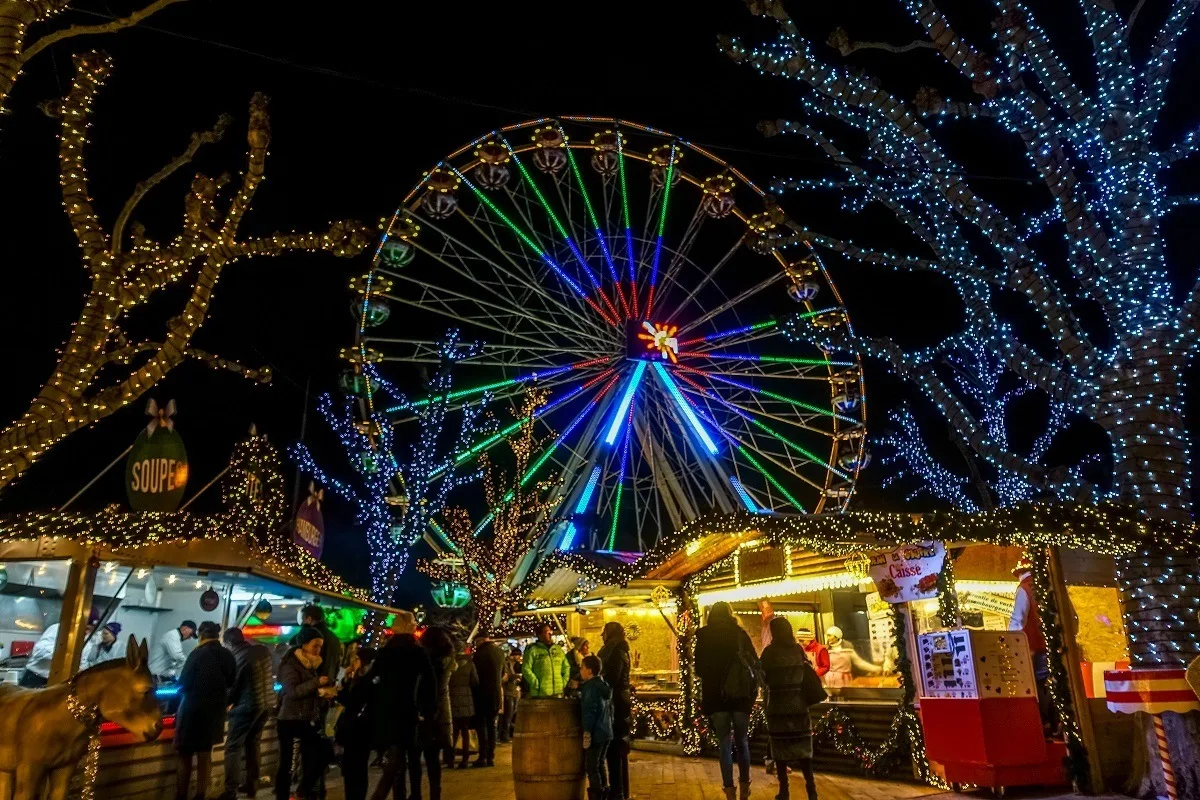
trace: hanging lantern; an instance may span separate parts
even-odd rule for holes
[[[438,168],[427,174],[426,184],[427,192],[423,199],[423,203],[427,212],[436,219],[444,219],[450,216],[457,208],[457,201],[456,192],[461,182],[457,175],[445,169]]]
[[[705,179],[702,184],[703,199],[701,205],[706,214],[713,218],[725,218],[733,209],[736,203],[732,195],[735,184],[734,179],[729,175],[722,173]]]
[[[681,177],[679,166],[683,154],[679,147],[671,144],[664,144],[653,148],[649,153],[652,166],[651,173],[651,179],[655,186],[661,187],[664,183],[669,165],[674,164],[671,168],[671,186],[676,185]]]
[[[869,576],[870,572],[871,559],[867,554],[861,551],[857,551],[849,556],[844,562],[844,567],[847,573],[861,581]]]
[[[210,586],[206,591],[202,593],[199,599],[199,604],[202,610],[206,612],[212,612],[220,605],[220,599],[218,593]]]
[[[415,255],[415,249],[411,243],[402,239],[394,237],[387,237],[380,246],[380,258],[385,265],[395,268],[403,267],[411,263]]]
[[[467,586],[459,582],[440,581],[434,583],[431,587],[431,596],[435,604],[441,608],[456,609],[465,607],[471,600],[470,592]]]
[[[264,599],[259,601],[254,610],[253,616],[264,623],[269,618],[273,612],[273,608],[270,602]]]
[[[861,396],[856,390],[848,389],[847,391],[836,396],[833,401],[835,408],[842,413],[848,413],[858,408],[861,402]]]
[[[365,303],[360,300],[353,301],[350,306],[352,314],[357,318],[362,318],[366,327],[377,327],[385,322],[390,316],[390,306],[387,301],[379,297],[371,297]]]
[[[799,302],[806,302],[815,298],[820,290],[820,285],[813,281],[804,281],[790,284],[787,291],[792,300]]]
[[[752,251],[761,255],[768,255],[773,252],[780,238],[780,234],[773,214],[769,210],[760,213],[751,215],[747,221],[749,232],[746,238],[747,245]]]
[[[370,380],[365,374],[356,373],[352,368],[344,371],[339,377],[339,385],[345,393],[357,396],[366,396],[368,392],[368,386],[372,392],[377,388],[375,381]]]
[[[535,129],[532,138],[537,148],[533,155],[533,162],[542,172],[557,173],[566,167],[568,158],[564,150],[566,139],[560,129],[555,125],[549,125]]]
[[[591,164],[594,170],[605,178],[610,178],[616,175],[619,169],[619,156],[620,134],[613,130],[607,130],[596,134],[592,138],[591,143],[595,152],[591,160]]]

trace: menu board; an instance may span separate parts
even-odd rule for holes
[[[924,685],[924,697],[982,699],[1024,697],[1037,697],[1027,639],[1021,632],[954,629],[918,635],[918,649]]]

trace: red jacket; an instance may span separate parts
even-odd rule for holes
[[[815,639],[815,638],[803,647],[810,660],[818,677],[823,678],[830,669],[830,659],[827,647]]]

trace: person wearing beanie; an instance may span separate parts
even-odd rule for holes
[[[375,796],[384,797],[387,791],[394,789],[396,798],[407,798],[415,795],[404,791],[409,754],[419,747],[418,724],[420,719],[435,719],[437,712],[438,685],[429,655],[419,644],[415,636],[416,620],[412,612],[400,611],[395,614],[390,639],[379,651],[368,674],[372,684],[370,704],[374,715],[373,745],[384,757],[384,768]]]
[[[256,795],[259,779],[259,743],[264,726],[275,703],[273,665],[270,650],[264,645],[246,639],[242,629],[231,626],[222,635],[223,643],[233,656],[236,664],[236,677],[227,699],[229,706],[227,737],[225,747],[225,788],[220,800],[234,800],[239,790],[251,796]]]
[[[196,796],[203,797],[209,785],[212,747],[224,739],[227,695],[236,675],[236,666],[233,656],[219,644],[220,626],[214,621],[205,621],[198,626],[199,642],[188,657],[180,673],[178,682],[180,703],[176,716],[174,746],[178,754],[176,800],[187,800],[194,759],[196,774]]]
[[[476,693],[475,712],[480,751],[474,767],[493,767],[497,737],[497,724],[499,715],[502,710],[504,693],[503,676],[506,658],[502,650],[491,638],[485,636],[477,639],[473,659],[479,682]]]
[[[322,742],[316,724],[322,699],[334,696],[336,691],[327,675],[321,673],[323,639],[315,627],[303,627],[294,640],[295,644],[286,653],[280,663],[277,679],[282,686],[277,722],[277,732],[279,743],[279,761],[275,787],[276,800],[289,800],[294,744],[299,743],[301,762],[301,779],[298,794],[299,800],[315,800],[317,783],[325,768],[322,752]]]
[[[94,647],[90,647],[86,655],[86,661],[81,662],[81,669],[85,669],[107,661],[125,658],[125,649],[119,638],[122,628],[120,622],[110,622],[100,628],[96,635],[100,638]]]

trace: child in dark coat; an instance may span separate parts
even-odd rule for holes
[[[605,758],[606,751],[613,737],[613,692],[604,679],[600,677],[601,663],[596,655],[588,655],[582,659],[580,667],[580,696],[586,769],[589,783],[587,800],[604,800],[608,790],[608,780]]]

